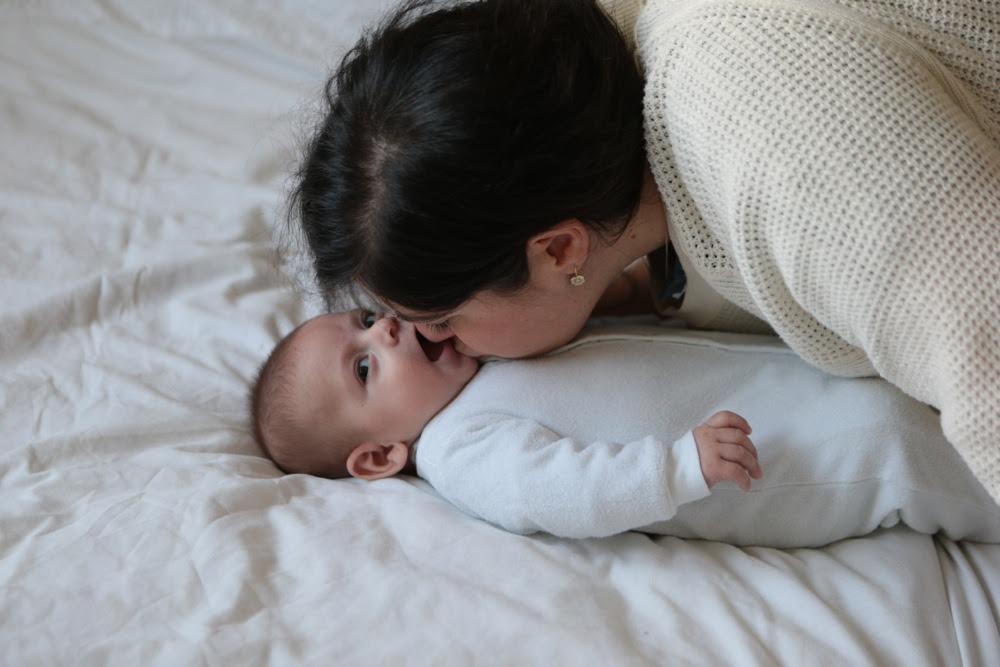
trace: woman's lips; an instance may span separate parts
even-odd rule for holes
[[[438,342],[434,342],[427,339],[418,332],[416,332],[416,336],[422,350],[429,361],[435,362],[440,358],[449,342],[449,340]]]

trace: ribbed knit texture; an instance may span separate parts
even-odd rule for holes
[[[850,376],[877,372],[916,398],[940,408],[944,433],[995,499],[1000,500],[1000,122],[1000,1],[972,1],[648,0],[635,25],[636,47],[647,78],[645,112],[648,157],[681,244],[705,279],[726,298],[762,318],[804,359],[832,373]]]

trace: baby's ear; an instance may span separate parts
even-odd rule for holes
[[[346,464],[349,474],[356,478],[370,480],[380,479],[393,476],[401,471],[406,465],[409,459],[409,445],[403,442],[383,443],[366,442],[355,447],[348,456]]]

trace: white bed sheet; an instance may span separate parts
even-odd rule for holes
[[[419,480],[403,478],[369,484],[280,475],[251,442],[244,399],[253,372],[276,340],[317,308],[288,287],[274,267],[271,234],[294,159],[297,133],[331,63],[383,3],[306,0],[159,3],[152,0],[0,3],[0,655],[2,664],[467,664],[1000,665],[1000,546],[950,543],[897,528],[822,549],[782,551],[630,534],[604,540],[571,541],[510,535],[456,512]]]

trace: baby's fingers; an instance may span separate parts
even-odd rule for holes
[[[760,467],[755,453],[740,445],[728,443],[721,443],[719,450],[719,454],[722,459],[739,465],[754,479],[762,479],[762,471]]]
[[[726,410],[715,413],[704,423],[715,428],[725,428],[729,427],[738,429],[749,435],[752,431],[747,421],[738,414]]]
[[[723,443],[730,443],[744,447],[752,453],[755,458],[758,454],[755,446],[745,432],[736,428],[724,428],[715,430],[715,436],[717,441]]]
[[[749,492],[751,487],[751,482],[747,472],[741,465],[723,460],[718,466],[718,481],[728,480],[735,483],[745,492]]]

